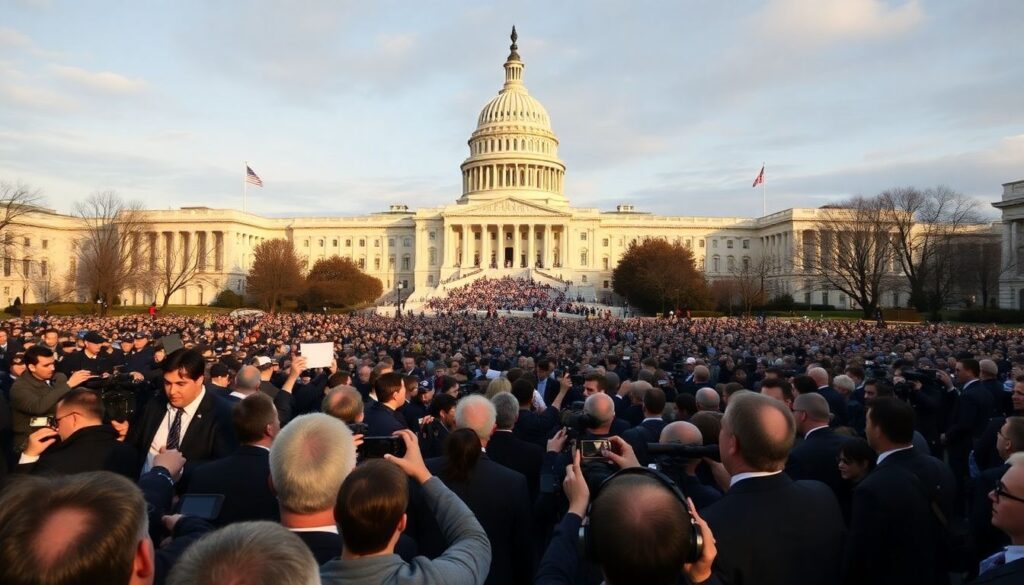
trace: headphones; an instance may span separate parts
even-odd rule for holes
[[[689,522],[681,529],[687,531],[690,544],[687,554],[680,564],[696,562],[701,557],[704,545],[701,530],[691,514],[684,495],[676,483],[668,476],[656,470],[645,467],[632,467],[619,470],[604,480],[593,493],[587,509],[586,517],[590,518],[590,522],[582,524],[580,529],[578,546],[581,550],[583,557],[593,562],[599,562],[594,547],[591,511],[593,504],[607,485],[618,478],[631,475],[638,476],[643,476],[653,479],[670,491],[683,507]]]

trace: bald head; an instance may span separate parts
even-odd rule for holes
[[[254,366],[248,365],[240,368],[235,379],[235,390],[242,393],[252,393],[258,391],[261,383],[261,377],[259,369]]]
[[[829,377],[828,373],[824,368],[818,367],[813,367],[808,370],[807,375],[813,379],[817,387],[825,386],[829,384]]]
[[[718,393],[715,389],[709,387],[705,387],[697,390],[695,397],[697,405],[699,410],[716,411],[720,411],[720,397]]]
[[[795,420],[786,405],[771,397],[742,390],[732,396],[722,421],[721,443],[723,448],[723,462],[732,474],[746,471],[773,472],[783,469],[789,452],[793,445],[796,431]]]
[[[665,426],[661,433],[659,443],[676,443],[686,445],[699,445],[703,444],[703,437],[700,429],[691,423],[684,421],[676,421]]]
[[[598,393],[587,398],[584,404],[584,413],[593,417],[600,422],[602,426],[610,424],[614,420],[615,414],[614,402],[610,396],[602,393]]]

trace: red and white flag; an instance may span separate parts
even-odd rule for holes
[[[764,183],[764,179],[765,169],[764,164],[759,173],[753,182],[752,187],[755,187],[759,185]]]
[[[254,185],[259,187],[263,187],[263,183],[259,176],[247,165],[246,166],[247,174],[246,178],[246,182]]]

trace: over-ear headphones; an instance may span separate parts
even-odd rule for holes
[[[593,493],[586,514],[590,522],[584,522],[581,526],[579,536],[579,546],[584,557],[593,562],[600,562],[594,549],[592,519],[591,512],[593,505],[607,485],[619,478],[626,476],[644,476],[655,480],[669,490],[678,501],[685,511],[688,523],[679,529],[687,531],[690,544],[687,554],[680,564],[695,562],[701,557],[704,545],[701,530],[691,514],[684,495],[675,482],[666,475],[656,470],[644,467],[631,467],[617,471],[602,482]]]

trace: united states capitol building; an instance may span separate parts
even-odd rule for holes
[[[734,274],[737,269],[766,256],[777,259],[764,280],[770,296],[787,292],[799,303],[825,304],[852,309],[852,301],[839,291],[823,288],[800,259],[814,253],[822,209],[794,208],[761,217],[657,216],[624,202],[613,210],[573,207],[564,189],[566,166],[559,156],[560,143],[545,107],[529,93],[524,82],[524,66],[513,34],[513,43],[504,65],[504,81],[497,95],[483,107],[468,141],[469,155],[461,164],[462,192],[454,203],[442,207],[413,209],[398,203],[381,212],[357,217],[314,217],[270,218],[237,210],[201,207],[146,211],[150,264],[176,246],[200,257],[198,276],[171,297],[173,304],[208,304],[223,288],[243,293],[256,244],[272,238],[286,238],[308,265],[335,255],[352,259],[367,273],[380,279],[388,298],[401,285],[403,298],[415,304],[484,276],[523,276],[558,286],[569,281],[586,300],[612,301],[612,271],[632,243],[654,237],[678,243],[692,250],[698,267],[712,280]],[[21,233],[5,259],[0,284],[0,302],[39,302],[45,299],[86,300],[66,284],[75,273],[74,249],[81,234],[77,218],[41,211],[21,217]],[[1002,240],[1003,264],[1011,265],[1023,243],[1019,225],[1024,219],[1024,181],[1006,184],[1000,207],[1004,220],[977,235]],[[1004,271],[1000,278],[999,305],[1007,309],[1024,307],[1024,277],[1017,269]],[[146,289],[125,291],[122,301],[140,305],[163,300],[157,285]],[[894,289],[883,294],[882,306],[904,306],[907,292]]]

